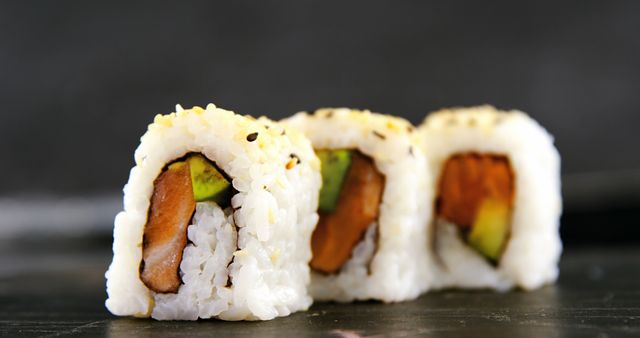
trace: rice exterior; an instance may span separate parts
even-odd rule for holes
[[[370,225],[363,239],[352,251],[351,257],[337,274],[325,274],[312,271],[310,293],[315,300],[347,301],[373,299],[391,302],[413,299],[426,290],[430,283],[429,266],[427,251],[429,236],[424,225],[431,215],[431,206],[424,202],[432,199],[427,176],[423,174],[429,170],[426,159],[420,149],[413,144],[411,124],[400,118],[363,111],[340,108],[336,109],[320,109],[313,114],[299,113],[282,121],[285,125],[297,128],[310,139],[315,149],[355,149],[372,158],[378,171],[385,176],[385,185],[378,220]]]
[[[319,162],[307,140],[293,130],[286,130],[265,118],[255,119],[217,108],[211,104],[204,109],[196,107],[167,115],[158,115],[148,129],[135,153],[136,164],[124,189],[124,210],[116,216],[114,230],[113,261],[106,274],[108,298],[105,305],[113,314],[166,319],[191,319],[215,317],[227,320],[265,320],[307,309],[312,302],[306,290],[309,282],[310,236],[318,218],[316,211],[320,184]],[[232,180],[232,184],[237,193],[232,199],[230,208],[223,210],[214,203],[198,203],[192,225],[187,229],[190,243],[184,250],[180,272],[183,282],[177,294],[156,294],[145,286],[138,275],[142,255],[142,240],[155,179],[166,164],[191,152],[200,153],[216,163]],[[286,167],[294,154],[300,161],[294,166]],[[259,133],[254,141],[249,141],[248,134]],[[225,277],[227,272],[231,283],[228,287]]]
[[[434,268],[435,287],[490,288],[505,290],[517,286],[526,289],[533,289],[555,280],[558,275],[558,262],[562,248],[559,232],[559,219],[561,212],[560,169],[560,157],[553,143],[553,138],[537,123],[524,113],[518,111],[502,112],[490,106],[444,110],[429,115],[419,129],[423,147],[429,158],[431,178],[436,187],[445,162],[454,154],[472,152],[502,155],[508,158],[515,176],[515,188],[514,205],[511,216],[511,234],[496,268],[462,240],[457,227],[444,220],[433,220],[436,234],[432,253],[436,256]]]

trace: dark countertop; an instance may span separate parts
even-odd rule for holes
[[[598,337],[640,337],[640,248],[628,246],[613,248],[570,248],[565,250],[561,265],[561,277],[557,285],[549,286],[533,292],[496,293],[487,291],[468,292],[455,290],[430,293],[414,301],[390,305],[373,302],[362,302],[350,304],[318,303],[308,311],[265,322],[226,322],[215,320],[192,322],[162,322],[146,319],[120,318],[110,315],[104,307],[105,293],[104,272],[111,258],[108,240],[49,240],[0,242],[0,337],[26,336],[41,337],[71,336],[148,337],[180,337],[201,335],[263,337],[301,336],[376,337],[401,337],[418,336],[441,337],[512,337],[525,336],[548,337],[583,336]]]

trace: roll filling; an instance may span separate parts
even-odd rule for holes
[[[458,226],[465,241],[473,248],[493,263],[498,261],[507,241],[509,235],[515,188],[513,171],[507,156],[471,152],[452,155],[446,161],[439,181],[436,205],[436,211],[438,216]]]
[[[232,188],[229,180],[215,165],[200,154],[190,154],[182,160],[175,161],[166,167],[154,182],[154,190],[151,201],[147,222],[144,229],[143,244],[143,259],[140,265],[140,278],[148,288],[158,293],[177,293],[181,282],[179,271],[183,252],[187,244],[187,228],[191,223],[196,207],[196,202],[213,201],[222,209],[230,204]]]
[[[363,238],[369,226],[377,220],[385,181],[384,177],[376,168],[372,159],[357,151],[356,150],[321,150],[317,152],[322,164],[321,171],[323,179],[323,186],[320,193],[319,212],[320,219],[312,237],[312,247],[313,257],[310,264],[313,269],[326,273],[336,273],[352,255],[353,249]]]

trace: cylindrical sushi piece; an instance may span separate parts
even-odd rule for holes
[[[114,314],[153,318],[163,320],[195,320],[199,318],[218,318],[226,320],[265,320],[307,309],[312,301],[307,291],[309,281],[310,237],[318,218],[316,210],[321,182],[320,163],[307,139],[295,130],[287,130],[265,118],[255,119],[217,108],[211,104],[204,109],[197,107],[187,110],[177,107],[177,113],[155,116],[135,153],[135,166],[124,189],[124,210],[115,217],[113,260],[106,274],[108,298],[105,305]]]
[[[559,232],[559,218],[561,213],[560,158],[550,134],[526,114],[519,111],[499,111],[489,105],[469,108],[449,109],[429,114],[419,129],[421,144],[429,159],[433,185],[436,190],[434,194],[434,216],[430,225],[434,234],[432,245],[435,287],[490,288],[503,291],[516,286],[529,290],[554,281],[558,275],[558,263],[562,248]]]
[[[347,301],[372,299],[391,302],[413,299],[426,290],[430,283],[429,266],[427,251],[428,235],[425,225],[431,215],[431,193],[425,173],[429,170],[427,160],[413,139],[414,128],[410,123],[400,118],[370,112],[341,108],[337,109],[321,109],[311,114],[302,112],[282,121],[284,125],[296,128],[309,138],[321,161],[323,183],[319,200],[319,222],[312,236],[312,273],[310,291],[315,300]]]

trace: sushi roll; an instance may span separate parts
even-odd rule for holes
[[[529,290],[554,281],[558,275],[558,263],[562,247],[559,235],[559,219],[561,212],[560,169],[560,157],[553,143],[553,138],[537,123],[524,113],[517,111],[499,111],[489,105],[480,107],[442,110],[429,115],[418,129],[422,146],[429,159],[434,195],[434,216],[430,225],[434,234],[431,251],[434,258],[434,287],[489,288],[503,290],[518,287]]]
[[[106,274],[108,298],[105,305],[113,314],[155,318],[161,320],[195,320],[199,318],[217,318],[225,320],[266,320],[308,308],[312,301],[306,290],[309,282],[310,236],[318,218],[316,211],[321,180],[319,161],[306,138],[292,130],[286,130],[265,118],[255,119],[217,108],[211,104],[204,109],[197,107],[184,111],[179,105],[176,113],[157,115],[142,138],[135,154],[135,166],[124,189],[124,210],[116,216],[114,229],[113,260]]]
[[[428,180],[424,173],[429,171],[426,159],[413,140],[413,125],[402,119],[370,112],[341,108],[337,109],[321,109],[312,114],[301,112],[281,122],[285,125],[298,129],[310,139],[321,162],[322,184],[319,200],[319,222],[313,233],[311,243],[313,257],[310,263],[312,273],[310,291],[314,300],[343,302],[370,299],[392,302],[415,298],[427,288],[430,282],[427,248],[428,234],[424,225],[431,215],[431,189],[427,186]]]

